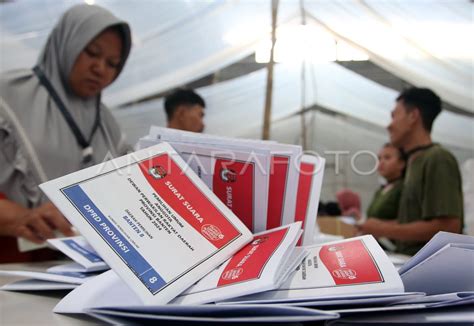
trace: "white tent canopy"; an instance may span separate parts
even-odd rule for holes
[[[127,103],[174,87],[213,72],[253,52],[257,42],[268,35],[270,23],[269,1],[119,1],[95,1],[131,23],[134,33],[134,49],[124,72],[107,93],[105,99],[112,106]],[[305,1],[305,8],[309,18],[308,23],[321,24],[339,38],[346,40],[368,52],[372,60],[394,74],[414,84],[427,86],[435,90],[447,101],[469,112],[474,112],[472,87],[473,65],[473,45],[468,36],[473,32],[472,20],[473,6],[468,0],[361,1],[344,1]],[[43,0],[39,1],[20,1],[2,4],[0,29],[2,37],[0,43],[2,54],[0,71],[17,67],[32,66],[45,38],[61,12],[73,4],[81,1],[65,1]],[[281,1],[279,12],[279,26],[299,20],[299,0]]]

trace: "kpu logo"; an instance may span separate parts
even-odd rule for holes
[[[154,165],[156,166],[152,166],[148,171],[151,176],[158,180],[161,179],[163,179],[167,174],[167,173],[164,167],[160,165]]]
[[[269,237],[267,236],[263,236],[263,237],[256,239],[252,241],[251,245],[255,246],[260,244],[263,243],[268,240]]]
[[[221,179],[225,182],[235,182],[237,177],[237,175],[235,171],[231,169],[222,169],[220,173]]]

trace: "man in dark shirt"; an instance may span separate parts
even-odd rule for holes
[[[413,255],[431,239],[437,232],[442,231],[460,233],[463,225],[463,202],[461,177],[457,161],[452,154],[438,144],[432,143],[431,132],[433,122],[441,110],[441,100],[434,92],[425,88],[410,88],[401,93],[397,99],[395,108],[392,112],[392,120],[388,128],[392,145],[403,148],[408,157],[408,162],[397,220],[392,222],[383,221],[375,218],[370,218],[363,224],[358,227],[362,233],[371,234],[377,237],[385,237],[395,240],[398,252]]]

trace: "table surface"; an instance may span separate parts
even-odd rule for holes
[[[91,325],[104,324],[99,321],[90,317],[83,315],[63,315],[57,314],[52,311],[55,305],[67,294],[69,290],[65,291],[38,291],[22,292],[0,291],[0,325],[4,326],[15,325]],[[59,261],[53,262],[32,263],[10,264],[0,264],[0,270],[17,270],[44,271],[49,267],[63,263]],[[0,276],[0,286],[21,279],[21,277],[7,276]]]

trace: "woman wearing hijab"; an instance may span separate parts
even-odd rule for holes
[[[37,186],[41,183],[101,162],[108,158],[123,155],[130,149],[126,143],[118,125],[108,110],[101,102],[101,91],[117,78],[126,62],[131,46],[131,37],[129,25],[101,7],[87,5],[79,5],[73,7],[64,14],[51,33],[34,69],[18,70],[7,72],[0,78],[0,191],[6,198],[0,199],[0,235],[20,237],[39,243],[53,236],[53,231],[57,229],[67,236],[72,234],[70,226],[56,208],[46,199]]]

